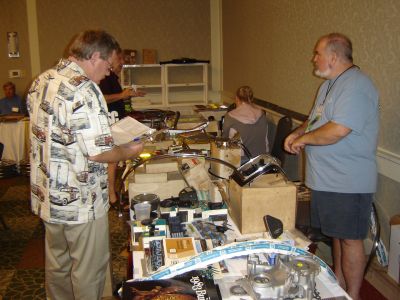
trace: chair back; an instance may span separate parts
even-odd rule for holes
[[[2,156],[4,148],[4,144],[0,142],[0,161],[2,158]]]
[[[281,166],[284,167],[285,157],[285,151],[283,147],[283,144],[286,137],[292,130],[292,119],[287,116],[283,116],[278,122],[276,129],[275,137],[271,151],[271,155],[277,158],[281,161]]]

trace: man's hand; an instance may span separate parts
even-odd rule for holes
[[[134,96],[135,95],[133,89],[131,88],[127,88],[123,90],[120,94],[120,99],[126,99]]]
[[[299,135],[299,134],[298,134],[294,132],[290,134],[285,138],[284,145],[284,150],[290,153],[294,154],[296,153],[293,148],[293,143]]]
[[[126,88],[121,92],[120,97],[122,99],[124,99],[132,97],[142,97],[147,94],[145,92],[140,90],[136,90],[132,88]]]
[[[306,145],[316,145],[320,146],[324,145],[328,145],[336,143],[346,136],[351,133],[351,129],[339,124],[331,121],[314,130],[310,131],[306,133],[301,129],[297,129],[286,138],[284,144],[284,149],[288,152],[294,154],[299,154],[301,150],[303,150]]]
[[[145,92],[141,90],[134,90],[134,96],[137,97],[144,97],[142,96],[146,95],[146,92]]]
[[[127,147],[131,153],[131,156],[136,156],[140,154],[143,151],[144,147],[144,143],[140,142],[131,142],[121,145],[121,147]]]
[[[297,154],[303,149],[305,145],[304,143],[300,143],[297,141],[299,137],[303,136],[308,125],[308,120],[286,137],[284,143],[284,150],[292,154]]]
[[[302,137],[304,136],[301,136],[297,138],[291,143],[290,151],[291,149],[290,153],[295,154],[299,154],[304,148],[306,144],[304,143]]]
[[[115,146],[110,150],[97,155],[88,157],[88,159],[93,161],[105,163],[114,162],[124,161],[138,156],[142,152],[144,148],[144,143],[133,142],[129,142],[118,146]]]

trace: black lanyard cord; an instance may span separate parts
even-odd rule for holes
[[[336,77],[336,78],[331,85],[331,81],[329,81],[328,87],[323,101],[321,105],[324,105],[325,102],[329,93],[338,79],[345,73],[349,70],[353,68],[354,67],[360,68],[356,65],[352,65],[346,69]]]

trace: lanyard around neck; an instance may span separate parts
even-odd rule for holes
[[[352,65],[346,69],[336,77],[332,84],[330,79],[327,90],[325,94],[324,100],[323,100],[321,105],[325,105],[324,104],[331,90],[335,84],[338,79],[345,73],[354,67],[360,68],[359,67],[355,65]]]

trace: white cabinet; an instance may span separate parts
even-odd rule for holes
[[[192,64],[162,64],[124,65],[121,74],[121,82],[123,87],[128,87],[133,85],[147,93],[144,97],[133,97],[133,108],[143,107],[156,108],[161,108],[199,104],[206,104],[208,97],[208,63],[194,63]]]
[[[208,64],[204,63],[195,63],[193,64],[167,64],[163,65],[164,70],[165,96],[166,102],[170,105],[195,104],[199,104],[207,103],[208,87]]]

